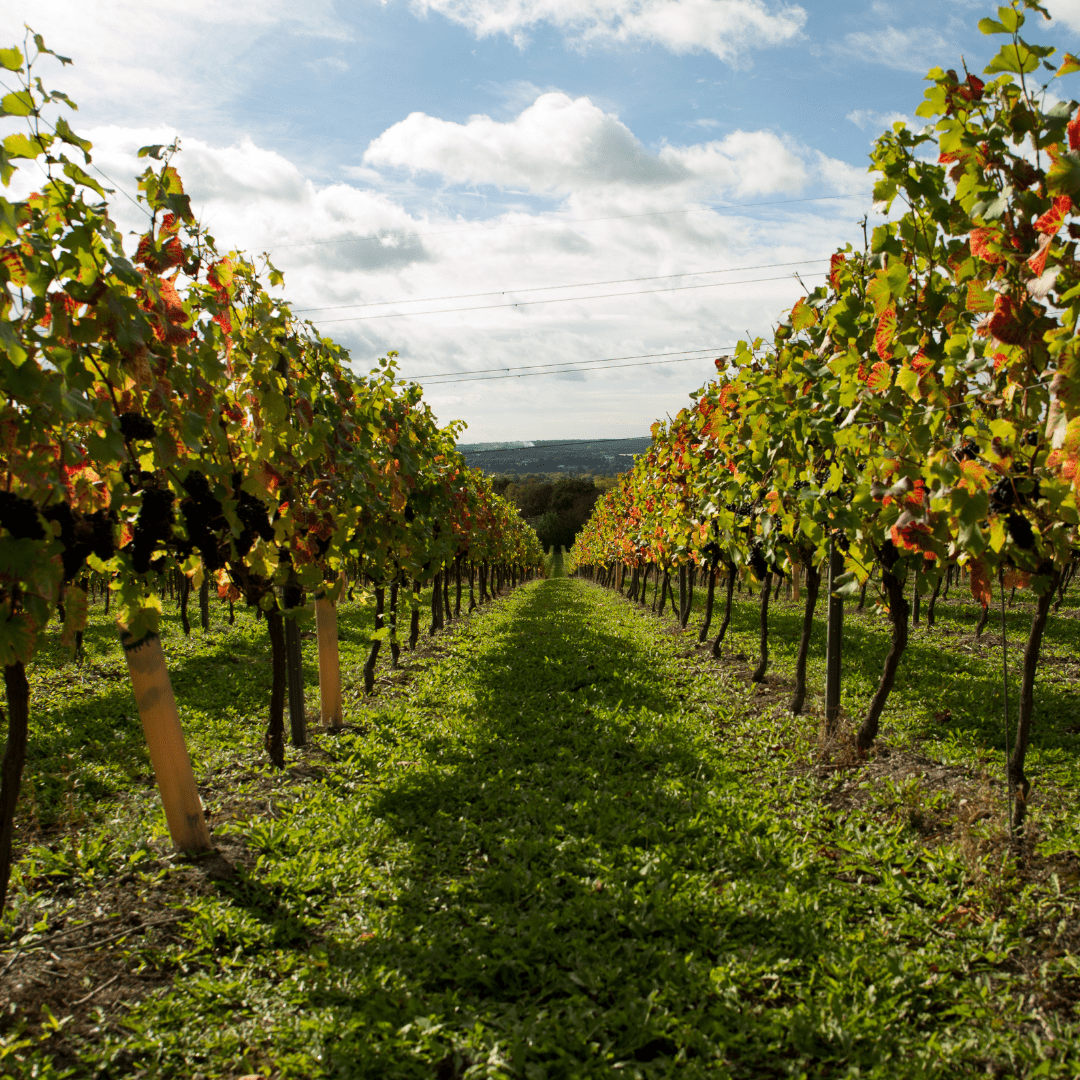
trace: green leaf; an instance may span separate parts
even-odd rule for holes
[[[90,161],[89,152],[92,147],[91,142],[76,135],[71,129],[65,117],[60,117],[57,121],[55,127],[55,133],[60,140],[84,151],[86,163]]]
[[[52,140],[49,135],[39,135],[33,140],[21,133],[14,133],[5,137],[3,143],[4,149],[10,158],[16,158],[35,159],[45,151]]]
[[[991,526],[989,544],[991,548],[995,553],[1000,552],[1005,543],[1006,535],[1005,522],[1001,515],[996,515],[993,519]]]
[[[979,20],[978,26],[981,32],[985,35],[991,35],[1001,33],[1007,33],[1011,32],[1000,22],[986,17]]]
[[[1017,40],[1003,46],[983,71],[987,74],[996,74],[1002,72],[1018,74],[1028,74],[1038,69],[1041,57],[1039,51],[1031,48],[1021,41]]]
[[[1080,192],[1080,154],[1076,151],[1069,151],[1059,155],[1058,159],[1051,165],[1047,175],[1047,189],[1052,194],[1065,194],[1073,196]]]
[[[905,366],[897,373],[896,380],[896,385],[902,389],[911,397],[918,399],[918,375],[912,368]]]
[[[164,148],[164,144],[155,144],[144,146],[139,149],[137,155],[139,159],[148,156],[156,160],[161,160],[161,153]]]
[[[22,52],[18,47],[12,48],[0,48],[0,65],[5,69],[13,71],[21,71],[23,66],[24,57]]]
[[[25,90],[5,94],[0,101],[0,115],[14,116],[19,117],[31,115],[34,111],[35,107],[31,94]]]
[[[92,189],[104,198],[107,193],[111,193],[111,189],[105,189],[79,166],[69,161],[61,154],[64,173],[75,183]]]
[[[1022,13],[1009,6],[1001,5],[998,9],[1000,23],[1004,28],[1006,32],[1013,33],[1017,32],[1022,26],[1024,21],[1024,17]]]
[[[34,39],[35,45],[39,53],[43,54],[52,55],[64,65],[69,65],[73,63],[72,59],[57,54],[52,50],[46,47],[43,38],[41,34],[34,34]]]

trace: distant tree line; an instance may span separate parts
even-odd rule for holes
[[[615,485],[617,479],[610,477],[577,477],[556,475],[530,474],[525,475],[509,474],[493,478],[492,489],[513,503],[524,520],[535,529],[545,549],[558,545],[569,551],[577,535],[591,515],[594,504],[601,495]]]

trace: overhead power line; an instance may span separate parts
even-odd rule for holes
[[[748,209],[857,198],[863,198],[868,193],[846,193],[842,194],[738,204],[728,204],[720,203],[662,211],[574,218],[547,218],[540,222],[508,223],[480,228],[473,226],[452,229],[408,232],[391,231],[363,236],[298,242],[276,245],[276,248],[294,248],[306,246],[327,246],[336,244],[383,241],[387,239],[416,238],[465,232],[490,232],[511,229],[525,229],[605,221],[633,219],[715,211]]]
[[[435,302],[491,296],[575,288],[594,287],[617,284],[676,279],[691,276],[700,276],[793,266],[809,265],[829,261],[827,257],[750,266],[698,271],[601,281],[503,289],[495,289],[469,294],[460,294],[421,298],[409,298],[381,301],[375,301],[310,308],[292,308],[292,312],[310,312],[355,309],[392,304]]]
[[[615,293],[521,301],[516,302],[411,312],[397,312],[327,320],[323,320],[320,325],[331,325],[341,323],[437,314],[442,314],[554,304],[597,299],[608,299],[639,295],[714,288],[732,285],[759,283],[793,279],[793,274],[753,279],[742,279],[666,288],[633,290]],[[807,273],[807,277],[826,276],[826,271]]]
[[[562,369],[547,371],[526,372],[522,374],[487,375],[476,378],[448,379],[435,384],[436,387],[460,383],[483,381],[490,381],[500,379],[515,379],[533,377],[545,375],[568,374],[579,371],[584,372],[589,372],[598,370],[597,368],[578,367],[568,367]],[[606,371],[624,368],[679,363],[695,360],[706,360],[707,356],[687,356],[678,359],[647,361],[641,363],[625,364],[616,364],[599,370]]]
[[[447,377],[530,370],[536,368],[562,367],[571,364],[600,364],[626,360],[647,359],[656,357],[681,356],[691,353],[706,353],[719,352],[736,347],[724,345],[704,348],[686,349],[650,354],[637,354],[619,357],[574,361],[564,361],[533,365],[523,365],[519,367],[506,367],[435,373],[417,376],[400,376],[402,381],[420,381],[424,379]]]

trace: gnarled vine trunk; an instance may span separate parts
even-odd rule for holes
[[[285,763],[284,714],[287,680],[286,642],[283,616],[279,607],[275,604],[271,610],[265,612],[271,645],[272,680],[268,723],[264,741],[264,746],[273,765],[278,768],[283,768]]]
[[[760,636],[760,661],[751,676],[751,682],[757,683],[763,681],[768,667],[768,612],[770,601],[773,575],[772,571],[767,571],[761,584],[760,595],[759,620]]]
[[[418,578],[414,578],[411,603],[410,624],[409,647],[410,651],[415,650],[420,632],[420,602],[421,584]]]
[[[717,572],[715,564],[713,565],[709,572],[706,600],[706,608],[703,622],[699,634],[698,639],[699,643],[703,643],[707,638],[711,622],[713,608],[714,604],[715,588]]]
[[[26,755],[28,738],[29,686],[22,662],[5,666],[5,673],[7,740],[0,776],[0,914],[4,908],[10,876],[14,836],[14,820]]]
[[[1018,831],[1022,829],[1026,816],[1030,785],[1025,773],[1026,754],[1029,742],[1034,700],[1034,684],[1044,632],[1055,591],[1060,583],[1062,572],[1055,567],[1048,571],[1049,580],[1045,592],[1038,598],[1025,650],[1021,683],[1018,722],[1013,749],[1008,761],[1008,778],[1015,801],[1013,828]]]
[[[733,562],[726,562],[726,595],[724,619],[711,648],[711,654],[713,658],[719,659],[721,654],[721,646],[730,623],[733,597],[736,581],[735,568]]]
[[[802,564],[805,569],[806,578],[805,585],[805,599],[800,641],[796,662],[796,686],[790,706],[791,712],[796,715],[801,714],[806,695],[806,666],[813,626],[813,619],[819,594],[821,577],[820,570],[814,564],[811,557],[804,560]]]
[[[375,636],[371,642],[368,658],[363,669],[365,693],[370,694],[373,690],[375,679],[375,667],[381,644],[381,636]],[[381,584],[375,587],[376,607],[374,625],[375,634],[379,635],[384,627],[384,616],[385,588]]]
[[[877,690],[857,734],[856,742],[859,749],[864,751],[870,748],[878,734],[880,718],[894,683],[897,670],[908,641],[909,604],[904,594],[906,571],[902,578],[892,573],[892,568],[900,559],[894,551],[882,555],[882,584],[888,598],[890,620],[892,624],[892,639]]]

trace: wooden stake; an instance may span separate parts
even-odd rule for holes
[[[136,701],[171,837],[176,847],[186,851],[207,851],[213,848],[185,742],[159,636],[151,633],[136,643],[122,626],[122,640]]]
[[[320,711],[322,725],[332,729],[341,729],[343,721],[339,650],[336,613],[336,606],[322,590],[315,594],[315,606],[319,667]]]

